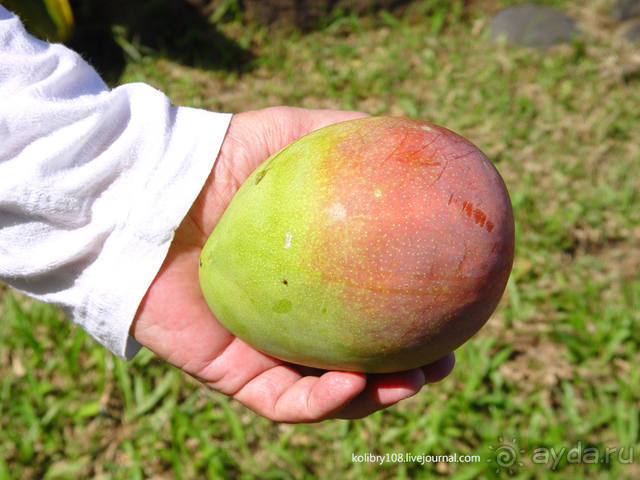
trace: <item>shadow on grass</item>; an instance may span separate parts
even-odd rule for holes
[[[206,69],[225,70],[241,72],[249,69],[253,56],[250,51],[241,47],[238,43],[219,32],[200,11],[186,0],[148,0],[132,2],[125,0],[70,0],[76,23],[75,33],[67,46],[77,51],[94,66],[108,83],[117,82],[126,64],[125,43],[145,51],[149,50],[160,53],[177,62]]]

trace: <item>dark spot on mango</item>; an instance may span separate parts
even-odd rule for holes
[[[199,266],[202,267],[203,265],[202,259],[200,259],[199,262]]]
[[[474,211],[474,215],[475,223],[480,225],[482,227],[484,226],[487,218],[486,214],[481,210],[479,208],[475,208]]]
[[[292,308],[292,302],[286,299],[281,299],[273,305],[272,310],[274,313],[285,314],[283,313],[288,313]]]
[[[261,171],[256,174],[255,185],[259,184],[266,174],[268,170],[268,169],[265,168],[265,169]]]
[[[283,285],[288,286],[288,281],[287,279],[283,279],[282,282]]]

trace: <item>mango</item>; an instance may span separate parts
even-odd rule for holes
[[[400,371],[428,364],[452,352],[480,329],[498,305],[511,270],[514,252],[514,219],[508,192],[496,168],[476,146],[452,131],[424,121],[398,117],[368,117],[326,126],[292,143],[261,164],[240,187],[203,248],[200,258],[199,278],[203,294],[215,317],[231,332],[264,353],[292,363],[326,369],[379,373]]]

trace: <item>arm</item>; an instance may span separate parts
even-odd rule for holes
[[[35,298],[60,305],[70,317],[115,354],[130,359],[140,347],[127,333],[139,304],[163,261],[177,228],[210,173],[231,116],[171,105],[166,96],[146,84],[128,84],[109,90],[98,75],[80,56],[63,46],[39,41],[25,32],[18,18],[0,6],[0,278],[15,288]]]

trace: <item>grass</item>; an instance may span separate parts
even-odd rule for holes
[[[601,0],[578,8],[573,2],[548,2],[577,16],[584,34],[577,42],[541,52],[492,42],[488,37],[488,11],[513,2],[475,1],[463,10],[430,1],[435,17],[379,15],[371,18],[337,17],[324,29],[310,34],[281,34],[243,25],[236,19],[218,27],[222,33],[255,55],[244,69],[207,69],[184,64],[113,29],[129,55],[118,82],[145,81],[165,91],[175,103],[223,111],[237,111],[277,104],[360,109],[376,114],[410,115],[442,124],[472,139],[494,161],[509,187],[517,221],[517,257],[505,297],[485,328],[457,352],[457,367],[445,381],[429,387],[405,402],[361,420],[292,426],[268,421],[181,374],[145,350],[128,364],[116,359],[63,318],[59,311],[4,289],[1,302],[3,328],[0,332],[0,478],[160,478],[268,478],[383,478],[639,478],[640,339],[640,85],[637,48],[618,41],[606,16],[613,2]],[[478,463],[354,462],[351,455],[396,453],[435,455],[480,455]],[[511,474],[497,462],[509,448],[521,449]]]

